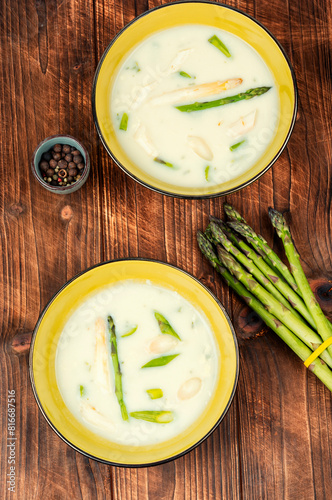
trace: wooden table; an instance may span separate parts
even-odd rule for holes
[[[92,116],[91,87],[97,62],[113,36],[138,14],[158,5],[160,1],[42,0],[19,2],[2,0],[0,8],[1,38],[1,123],[1,265],[1,431],[0,497],[20,499],[172,499],[267,499],[316,500],[332,498],[332,449],[331,394],[272,332],[265,330],[211,269],[198,250],[195,239],[196,231],[206,225],[210,213],[221,215],[224,198],[200,201],[180,200],[154,193],[131,180],[109,158],[98,139]],[[136,256],[161,260],[176,265],[197,277],[219,297],[233,318],[240,345],[240,375],[236,397],[226,417],[211,437],[189,454],[173,462],[152,468],[130,469],[111,467],[90,460],[75,452],[55,435],[39,412],[32,393],[28,372],[28,356],[31,333],[42,309],[55,292],[70,278],[85,268],[104,260]],[[286,149],[272,169],[252,185],[227,198],[279,252],[280,246],[268,222],[267,209],[270,205],[289,214],[295,239],[305,269],[326,311],[332,312],[329,278],[332,278],[331,241],[331,61],[329,50],[331,42],[331,4],[328,0],[289,2],[278,0],[225,2],[257,18],[278,38],[288,54],[295,70],[299,89],[299,111],[294,131]],[[93,166],[88,181],[80,191],[65,196],[54,195],[41,188],[31,174],[30,161],[34,148],[43,138],[56,133],[68,133],[82,140],[90,152]],[[6,479],[9,472],[7,438],[7,390],[16,392],[16,493],[8,493]]]

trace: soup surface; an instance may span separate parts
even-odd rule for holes
[[[271,72],[256,51],[240,38],[228,32],[208,26],[190,24],[165,30],[150,37],[136,47],[124,62],[118,73],[112,92],[110,102],[112,119],[119,142],[130,158],[143,170],[152,176],[172,185],[191,187],[206,187],[213,184],[220,184],[240,175],[254,164],[267,147],[274,135],[279,113],[278,95]],[[247,98],[198,110],[178,108],[187,105],[218,100],[245,93],[250,89],[261,89],[254,98]]]
[[[56,376],[59,389],[65,403],[74,416],[92,431],[114,442],[136,446],[158,443],[174,437],[190,426],[204,410],[213,393],[219,369],[220,358],[210,326],[202,314],[178,293],[146,282],[127,280],[105,289],[87,299],[69,318],[60,337],[56,357]],[[122,377],[123,402],[128,413],[128,420],[124,419],[115,390],[119,383],[113,363],[111,348],[111,334],[108,320],[110,316],[114,322],[119,364]],[[144,366],[152,362],[158,366]]]

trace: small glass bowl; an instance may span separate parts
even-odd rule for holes
[[[80,189],[87,180],[90,170],[90,160],[88,152],[81,142],[69,135],[55,135],[47,138],[40,143],[34,151],[31,163],[32,172],[39,183],[46,189],[51,192],[59,194],[68,194]],[[53,186],[44,181],[39,166],[43,154],[51,149],[56,144],[67,144],[74,147],[79,150],[84,160],[85,166],[81,173],[81,177],[73,184],[66,186]]]

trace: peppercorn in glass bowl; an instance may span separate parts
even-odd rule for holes
[[[65,194],[71,193],[79,189],[86,182],[90,169],[90,162],[89,155],[85,147],[77,140],[73,137],[68,135],[55,135],[47,138],[38,145],[33,155],[31,166],[33,174],[40,184],[46,189],[54,193]]]

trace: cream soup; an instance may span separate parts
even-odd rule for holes
[[[172,185],[190,187],[202,187],[225,182],[240,175],[254,164],[267,147],[274,135],[279,112],[278,95],[271,72],[256,51],[245,42],[231,33],[208,26],[198,25],[186,25],[162,31],[150,37],[135,48],[125,61],[119,71],[112,91],[110,103],[112,120],[119,142],[130,158],[143,170],[152,176]],[[194,112],[182,111],[176,108],[197,102],[213,101],[244,93],[253,88],[270,88],[261,95],[248,99]]]
[[[190,426],[204,410],[213,393],[219,369],[220,357],[211,329],[203,314],[176,292],[152,284],[127,280],[105,289],[87,299],[69,318],[60,337],[56,357],[56,374],[58,386],[65,403],[74,416],[92,431],[118,443],[138,446],[162,442],[177,435]],[[125,421],[115,389],[119,382],[115,382],[116,375],[111,352],[111,336],[108,317],[114,321],[119,364],[121,372],[123,401],[129,419]],[[157,366],[144,366],[155,363],[157,359]],[[159,420],[146,421],[152,417]]]

